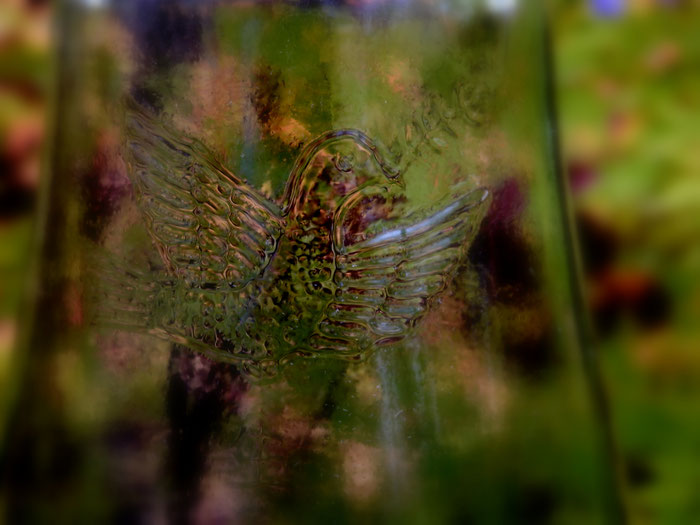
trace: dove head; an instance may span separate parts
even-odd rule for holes
[[[331,220],[335,211],[346,196],[364,188],[384,187],[388,191],[402,191],[404,187],[402,176],[398,169],[388,162],[375,143],[362,131],[351,129],[343,129],[326,132],[305,146],[298,158],[289,177],[285,193],[283,213],[294,221],[320,223]]]

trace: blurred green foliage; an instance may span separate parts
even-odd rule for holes
[[[16,336],[17,314],[25,288],[25,276],[31,236],[31,204],[38,183],[43,122],[50,80],[50,55],[48,35],[48,11],[42,8],[30,9],[18,2],[0,3],[0,391],[4,387],[10,352]]]
[[[562,2],[555,14],[556,52],[561,124],[565,157],[587,175],[584,182],[574,180],[576,206],[579,212],[595,218],[614,240],[615,252],[608,266],[624,280],[657,282],[670,302],[664,321],[651,325],[637,322],[624,310],[615,329],[601,339],[600,354],[613,408],[613,420],[625,466],[631,519],[635,523],[694,523],[700,516],[698,451],[700,402],[700,285],[697,277],[700,266],[700,189],[698,143],[700,108],[700,40],[698,36],[698,3],[689,2],[628,2],[626,11],[616,18],[598,18],[584,3]],[[588,276],[592,295],[602,286],[597,275]]]

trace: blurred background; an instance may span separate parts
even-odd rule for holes
[[[597,348],[612,412],[614,430],[622,458],[630,515],[634,523],[693,523],[700,519],[700,280],[700,82],[700,2],[689,0],[559,0],[553,4],[552,21],[561,144],[566,174],[572,190],[588,303],[598,337]],[[6,381],[9,360],[15,340],[43,155],[44,124],[49,110],[53,47],[51,39],[52,2],[48,0],[1,0],[0,5],[0,392]]]

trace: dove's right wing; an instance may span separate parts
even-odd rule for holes
[[[212,153],[200,142],[179,135],[158,123],[141,109],[132,107],[128,114],[127,135],[129,158],[129,173],[146,220],[146,225],[169,271],[191,283],[209,287],[229,287],[239,289],[256,277],[265,269],[275,251],[284,224],[278,208],[216,161]]]
[[[481,188],[472,191],[459,193],[440,208],[427,214],[410,216],[404,221],[392,221],[383,231],[348,244],[343,235],[343,209],[339,214],[339,222],[334,229],[334,246],[336,253],[336,271],[334,277],[337,287],[335,298],[327,306],[317,334],[312,342],[312,349],[317,352],[352,356],[357,353],[356,345],[368,347],[396,342],[404,338],[415,324],[427,311],[431,299],[444,289],[465,255],[478,229],[487,207],[489,192]],[[349,209],[354,204],[347,201],[341,208]],[[358,192],[358,199],[364,198]]]

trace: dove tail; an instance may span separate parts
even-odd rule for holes
[[[153,276],[130,267],[127,262],[96,248],[89,258],[88,280],[89,286],[87,294],[88,309],[90,322],[98,326],[135,331],[149,331],[152,327],[152,317],[149,305],[153,303],[157,290]]]

